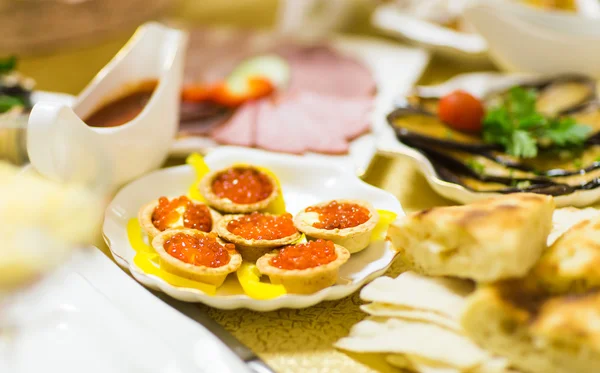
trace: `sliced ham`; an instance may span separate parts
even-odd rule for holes
[[[356,59],[344,55],[325,45],[309,47],[290,44],[274,47],[274,39],[267,38],[263,35],[236,30],[192,30],[186,59],[185,82],[210,82],[223,79],[243,59],[265,53],[277,53],[288,61],[291,69],[291,79],[286,90],[271,98],[243,104],[227,119],[211,117],[209,111],[198,107],[183,107],[180,133],[208,136],[222,144],[262,148],[267,150],[297,154],[302,154],[308,151],[329,154],[346,154],[349,149],[349,141],[369,131],[372,100],[376,85],[369,69]]]
[[[298,95],[298,103],[304,110],[310,113],[313,118],[322,123],[321,129],[326,128],[328,133],[339,137],[346,140],[351,140],[367,132],[370,128],[369,116],[373,100],[364,98],[350,99],[310,92],[306,92]]]
[[[269,100],[266,100],[261,103],[258,113],[256,127],[256,146],[267,150],[297,154],[303,154],[307,149],[306,140],[307,134],[300,121],[292,115],[289,109],[289,103],[283,102],[276,104]]]
[[[260,100],[256,102],[249,102],[242,105],[226,123],[212,131],[211,136],[213,139],[223,144],[243,146],[252,147],[255,142],[255,136],[257,121],[258,108],[260,104]]]
[[[342,97],[368,97],[375,93],[376,84],[368,68],[353,58],[345,56],[326,46],[311,47],[282,48],[279,53],[286,58],[291,67],[291,80],[289,89],[293,91],[308,91]]]

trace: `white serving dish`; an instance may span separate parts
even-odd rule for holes
[[[488,60],[487,54],[488,50],[486,41],[480,35],[473,33],[460,32],[427,20],[421,19],[413,15],[404,13],[394,4],[388,4],[377,7],[370,20],[373,26],[388,34],[453,59],[476,63]]]
[[[37,285],[19,294],[8,305],[2,305],[1,325],[10,325],[10,334],[0,340],[0,372],[23,373],[42,372],[85,373],[210,373],[214,372],[233,373],[251,373],[245,364],[216,337],[201,325],[184,316],[157,298],[129,277],[96,248],[90,247],[76,252],[73,258],[58,270],[44,279]]]
[[[27,149],[30,161],[39,173],[54,180],[83,182],[98,188],[102,187],[110,191],[137,177],[160,166],[166,158],[178,127],[179,117],[179,101],[187,39],[185,32],[155,23],[148,23],[141,26],[123,48],[94,78],[71,105],[38,98],[30,114],[27,131]],[[157,87],[145,107],[133,120],[116,127],[102,128],[89,126],[81,120],[128,86],[149,79],[158,80]]]
[[[595,0],[590,1],[582,0],[582,10],[588,14],[545,11],[539,10],[504,0],[488,0],[475,2],[465,10],[465,19],[476,28],[479,34],[487,41],[490,57],[502,68],[510,72],[522,72],[546,74],[569,73],[581,73],[600,78],[600,48],[595,47],[600,44],[600,19],[597,18],[600,13],[600,4]]]
[[[234,274],[230,275],[223,286],[218,289],[216,296],[209,296],[197,290],[174,287],[158,278],[141,272],[133,263],[134,252],[127,238],[126,225],[130,218],[136,217],[140,207],[149,201],[163,195],[170,196],[185,194],[195,179],[194,171],[187,165],[156,171],[139,179],[122,188],[107,208],[102,233],[117,263],[129,270],[136,279],[150,288],[162,291],[179,300],[190,302],[200,302],[216,308],[226,309],[247,308],[258,311],[267,311],[283,308],[305,308],[326,300],[340,299],[353,293],[366,283],[384,273],[390,266],[395,256],[395,252],[388,241],[375,242],[362,252],[352,255],[351,259],[341,268],[338,284],[310,295],[285,295],[271,300],[256,300],[244,295]],[[363,182],[351,170],[325,159],[317,162],[313,159],[297,156],[271,153],[259,150],[233,147],[221,147],[207,155],[204,159],[211,169],[217,169],[241,162],[267,167],[279,177],[288,211],[293,214],[314,203],[337,198],[354,198],[369,201],[377,208],[392,211],[400,216],[404,214],[399,202],[393,195]]]
[[[400,142],[397,138],[392,128],[388,125],[377,142],[377,148],[380,153],[392,156],[400,155],[408,157],[414,161],[418,169],[424,176],[432,188],[440,195],[451,200],[464,204],[491,197],[501,195],[496,193],[473,192],[460,185],[442,180],[437,174],[431,162],[422,154],[416,150]],[[491,92],[508,88],[519,83],[537,79],[535,75],[521,74],[477,73],[460,75],[439,85],[418,87],[419,93],[424,96],[430,95],[438,97],[458,89],[462,89],[478,97],[482,97]],[[555,197],[555,202],[558,207],[572,206],[581,207],[592,204],[600,199],[600,187],[589,190],[580,190],[571,194]]]
[[[362,175],[367,169],[376,152],[375,139],[380,131],[386,127],[385,116],[393,107],[394,101],[397,97],[406,93],[418,79],[426,67],[429,60],[429,54],[423,50],[404,47],[381,39],[362,37],[336,36],[330,40],[333,47],[364,62],[372,71],[378,90],[373,111],[371,115],[371,132],[351,142],[348,155],[337,156],[309,153],[304,156],[317,162],[333,160],[354,168],[358,175]],[[171,150],[171,154],[181,156],[196,152],[206,153],[219,146],[216,142],[206,137],[194,137],[177,138]]]

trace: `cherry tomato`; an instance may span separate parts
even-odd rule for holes
[[[471,132],[477,132],[481,131],[482,125],[482,121],[484,114],[484,107],[480,100],[465,91],[457,90],[441,98],[439,103],[438,114],[439,119],[452,128],[457,130]]]

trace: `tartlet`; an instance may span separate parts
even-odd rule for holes
[[[185,195],[171,199],[166,197],[161,197],[143,206],[138,213],[138,218],[140,225],[143,230],[149,237],[150,243],[154,237],[155,237],[162,232],[169,229],[184,228],[195,229],[206,232],[213,231],[217,223],[220,219],[221,215],[206,205],[205,204],[189,200]],[[164,198],[170,203],[174,202],[177,199],[184,199],[196,207],[206,208],[206,209],[210,215],[210,227],[206,227],[206,219],[198,226],[189,223],[186,225],[183,214],[188,208],[179,207],[183,210],[179,212],[178,220],[168,225],[168,227],[158,227],[154,220],[154,214],[160,202]]]
[[[371,234],[379,220],[379,216],[377,212],[370,203],[361,200],[345,199],[339,199],[325,202],[313,205],[304,209],[295,216],[294,222],[299,231],[303,232],[309,237],[330,240],[336,244],[344,247],[351,253],[355,253],[364,249],[369,245],[371,238]],[[315,209],[317,210],[328,207],[334,208],[334,204],[341,205],[355,205],[359,206],[359,211],[355,214],[362,214],[363,219],[356,225],[352,225],[352,220],[342,219],[332,219],[333,226],[328,226],[318,227],[320,225],[329,223],[321,221],[321,213],[314,211],[309,211]]]
[[[256,265],[261,274],[266,275],[270,278],[271,283],[283,285],[288,293],[303,294],[311,294],[335,284],[337,280],[339,272],[339,268],[350,258],[350,252],[343,247],[326,240],[317,240],[301,244],[286,246],[280,250],[276,250],[263,256],[257,260]],[[331,261],[306,268],[297,269],[293,268],[282,268],[273,261],[279,259],[283,253],[291,248],[305,255],[312,245],[331,245],[335,252],[335,257]]]
[[[280,192],[277,181],[274,177],[252,166],[246,165],[242,166],[234,166],[212,172],[205,176],[201,181],[198,187],[200,192],[205,198],[210,206],[222,212],[229,213],[248,213],[265,209],[279,196]]]
[[[242,265],[242,257],[235,249],[233,244],[228,244],[219,239],[215,233],[208,233],[186,228],[168,230],[157,235],[151,242],[160,259],[161,267],[174,274],[193,280],[218,286],[222,285],[228,274],[235,272]],[[209,245],[212,245],[203,252],[192,248],[188,241],[184,247],[173,240],[179,239],[198,240],[198,246],[205,248]],[[186,256],[196,263],[185,262],[173,255]],[[211,264],[218,260],[215,265],[197,264],[203,260],[212,261]],[[199,254],[204,256],[198,258]]]
[[[297,241],[301,238],[301,234],[294,226],[291,214],[276,215],[254,212],[251,214],[245,215],[241,214],[235,215],[227,215],[220,220],[216,226],[216,231],[221,238],[234,244],[244,260],[254,262],[260,257],[269,252],[274,248],[291,244]],[[268,226],[275,224],[274,228]]]

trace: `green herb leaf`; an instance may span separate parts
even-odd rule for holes
[[[533,158],[537,156],[538,151],[535,139],[534,139],[530,133],[523,130],[517,130],[512,133],[511,141],[508,143],[507,148],[508,153],[518,157],[525,158]]]
[[[4,74],[13,71],[16,67],[17,60],[15,56],[11,56],[6,58],[0,59],[0,74]]]
[[[477,161],[477,160],[473,158],[474,159],[468,159],[466,163],[469,168],[470,168],[476,173],[480,175],[484,173],[485,169],[485,166],[481,163]]]
[[[24,106],[24,103],[20,98],[11,96],[4,95],[0,95],[0,113],[2,113],[6,112],[12,108],[18,106]]]
[[[492,108],[488,111],[483,121],[483,138],[485,142],[498,144],[504,147],[507,152],[515,157],[530,158],[537,156],[539,147],[550,149],[555,148],[572,148],[582,146],[592,130],[589,126],[579,124],[572,118],[548,118],[537,112],[536,105],[537,95],[535,90],[516,87],[510,90],[500,105]]]

